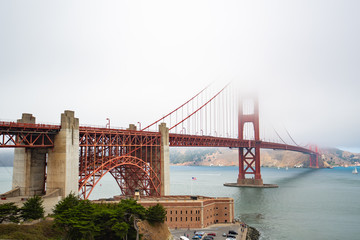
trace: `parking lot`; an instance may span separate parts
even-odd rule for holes
[[[246,238],[246,229],[242,229],[244,230],[244,232],[240,231],[242,230],[241,224],[237,223],[235,224],[216,224],[206,228],[202,229],[188,229],[190,230],[184,229],[170,229],[171,232],[174,237],[175,240],[179,240],[181,235],[182,236],[186,236],[191,240],[194,235],[195,232],[203,232],[207,233],[205,235],[209,233],[215,233],[216,235],[213,240],[224,240],[227,238],[222,236],[224,232],[225,233],[228,234],[229,230],[232,230],[238,232],[238,235],[236,235],[236,240],[245,240]]]

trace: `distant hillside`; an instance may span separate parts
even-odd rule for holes
[[[1,150],[0,151],[0,167],[4,167],[13,166],[13,162],[14,154],[13,149],[12,151],[4,150],[5,151]]]
[[[185,163],[189,163],[193,165],[199,165],[206,160],[207,156],[213,155],[215,153],[219,151],[218,148],[171,148],[170,151],[170,163],[175,164],[181,165]]]
[[[329,165],[336,166],[356,165],[360,164],[360,153],[352,153],[347,151],[343,151],[335,148],[323,148],[325,149],[321,149],[322,157]]]
[[[182,149],[172,148],[170,151],[170,163],[178,165],[221,166],[238,166],[238,149],[220,148],[195,148],[197,149],[186,148]],[[261,165],[268,167],[293,167],[297,166],[304,167],[309,167],[309,159],[308,155],[296,152],[277,150],[261,150]],[[319,166],[322,167],[336,166],[355,165],[359,164],[360,160],[360,154],[355,154],[337,149],[333,148],[319,150],[322,154],[319,159]]]

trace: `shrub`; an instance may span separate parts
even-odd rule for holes
[[[163,223],[165,220],[166,215],[166,211],[164,207],[162,205],[158,204],[149,207],[146,212],[146,218],[151,224],[158,223]]]
[[[44,208],[42,204],[43,202],[42,198],[39,196],[35,196],[30,198],[24,203],[24,204],[20,211],[21,213],[21,219],[22,217],[25,221],[28,220],[34,220],[39,219],[44,217]]]
[[[55,215],[55,223],[57,227],[65,231],[68,239],[93,239],[94,232],[97,232],[98,228],[94,223],[93,219],[94,213],[94,205],[90,203],[91,202],[87,200],[79,201],[77,205],[68,209],[63,209],[63,211]]]
[[[14,204],[16,203],[3,203],[5,204],[0,204],[0,223],[2,223],[4,221],[15,222],[15,223],[19,221],[19,217],[18,212],[19,214],[19,208]]]
[[[60,214],[67,210],[72,208],[78,205],[80,200],[79,199],[74,193],[70,193],[69,195],[62,200],[58,202],[55,206],[53,210],[53,212],[55,215]]]
[[[130,227],[128,223],[124,222],[124,211],[119,205],[115,208],[109,205],[98,204],[100,205],[96,205],[96,208],[94,216],[94,224],[98,227],[98,231],[95,234],[95,239],[123,239],[128,233]]]

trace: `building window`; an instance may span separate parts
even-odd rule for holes
[[[186,218],[186,222],[188,220],[187,216]]]
[[[227,209],[227,207],[224,208]]]
[[[170,214],[172,214],[172,211],[170,211]]]
[[[192,222],[192,218],[191,216],[191,220]]]
[[[175,214],[177,214],[177,210],[176,209]]]
[[[182,221],[182,217],[180,217],[180,221]]]
[[[186,215],[188,213],[186,209]]]
[[[177,216],[175,220],[176,222],[177,220]]]
[[[192,215],[192,211],[191,209],[191,213]]]
[[[225,213],[225,216],[227,216],[227,213]]]
[[[170,217],[170,222],[172,222],[172,217]]]

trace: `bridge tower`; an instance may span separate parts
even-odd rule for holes
[[[319,168],[319,163],[318,159],[319,161],[318,146],[316,145],[314,145],[315,153],[317,154],[310,154],[309,159],[309,167],[312,168]],[[310,145],[309,149],[312,150],[312,145]]]
[[[262,186],[263,182],[260,171],[260,143],[259,118],[259,106],[257,97],[249,97],[245,99],[241,99],[239,103],[238,116],[238,137],[239,141],[244,141],[244,129],[246,123],[251,123],[253,127],[254,134],[254,138],[255,142],[251,143],[249,138],[249,145],[245,147],[239,147],[239,172],[237,182],[238,185],[253,185]],[[248,112],[244,113],[244,100],[249,100],[253,102],[252,106],[247,106]],[[250,178],[247,178],[247,174],[251,176]]]

